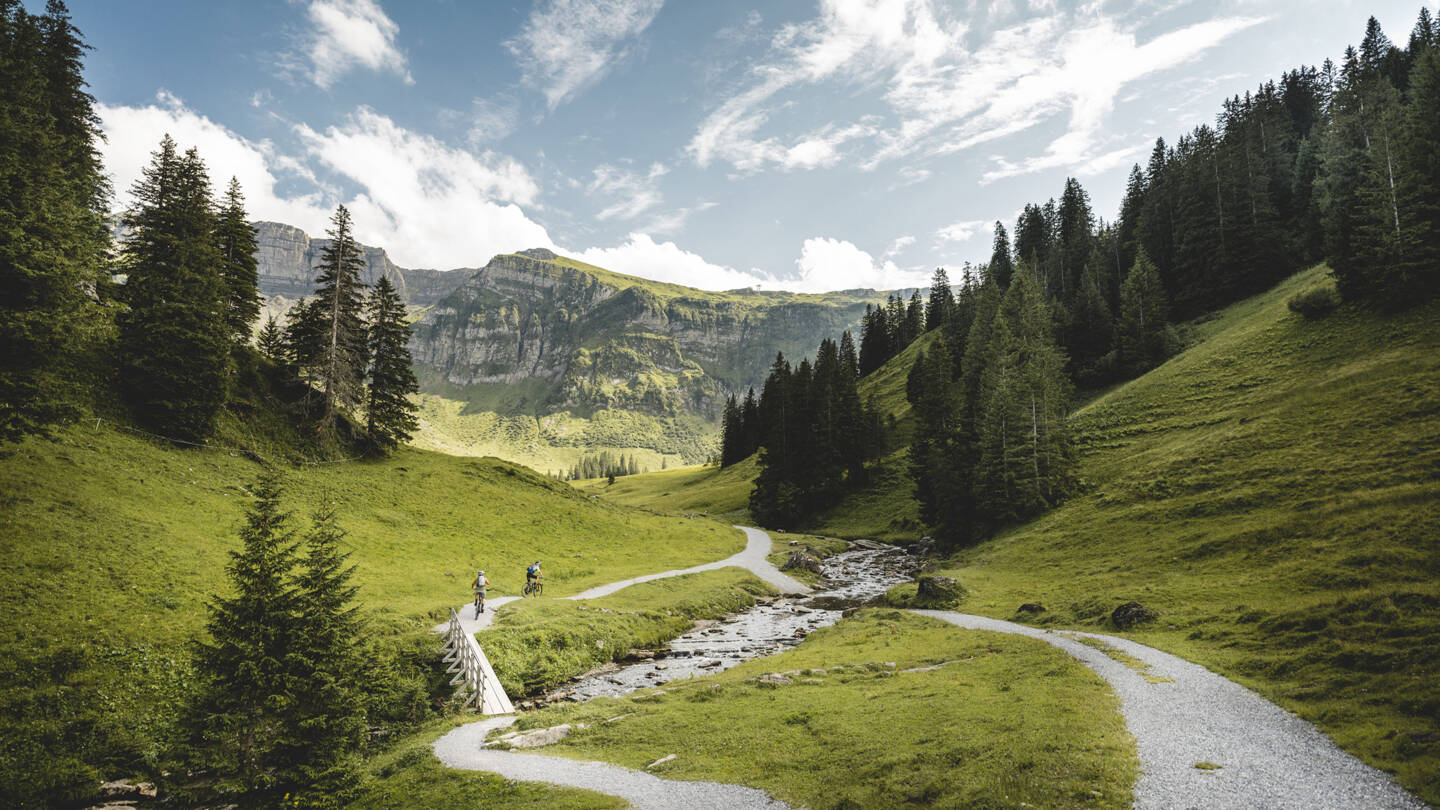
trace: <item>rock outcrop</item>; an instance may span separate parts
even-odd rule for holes
[[[281,223],[261,221],[253,223],[256,229],[258,274],[260,292],[268,298],[284,298],[290,302],[313,292],[315,271],[321,259],[322,250],[331,240],[312,237],[299,228]],[[473,269],[447,271],[400,268],[391,261],[383,248],[362,246],[365,254],[366,270],[362,280],[371,285],[383,275],[389,278],[411,308],[422,308],[430,305],[454,289]]]
[[[417,326],[412,348],[417,364],[438,370],[448,384],[459,386],[530,384],[534,397],[527,404],[537,416],[551,410],[627,409],[662,417],[698,416],[709,422],[717,417],[726,395],[761,383],[778,350],[795,359],[813,354],[820,340],[856,328],[866,302],[880,297],[868,291],[812,296],[744,290],[714,293],[626,277],[559,257],[549,250],[534,249],[496,257],[433,307]]]

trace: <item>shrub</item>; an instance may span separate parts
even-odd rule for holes
[[[1309,320],[1318,320],[1324,318],[1340,304],[1340,298],[1336,289],[1331,285],[1296,294],[1288,302],[1288,307],[1291,311],[1300,315]]]

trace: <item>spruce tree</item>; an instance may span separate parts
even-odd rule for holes
[[[951,318],[954,307],[954,297],[948,276],[944,268],[937,268],[932,277],[931,286],[926,308],[925,331],[929,331],[941,328]]]
[[[1008,234],[1002,223],[996,220],[992,253],[988,266],[988,275],[993,276],[1001,289],[1008,288],[1014,269],[1014,265],[1011,254]]]
[[[219,208],[216,232],[221,262],[220,271],[226,290],[226,318],[232,340],[243,344],[249,342],[252,326],[260,313],[260,296],[258,290],[258,266],[256,256],[256,231],[250,224],[244,205],[244,197],[237,179],[232,177],[226,191],[225,197]]]
[[[257,337],[257,348],[263,356],[275,363],[283,363],[285,359],[285,351],[284,334],[273,315],[270,315],[267,319]]]
[[[412,358],[408,345],[412,331],[406,319],[406,308],[387,276],[381,275],[371,293],[369,304],[368,354],[371,360],[367,401],[367,435],[379,451],[388,452],[409,439],[418,426],[416,415],[417,405],[409,398],[418,392],[418,383],[412,367]]]
[[[346,533],[338,527],[336,506],[328,497],[314,513],[312,528],[306,535],[293,580],[293,616],[285,627],[289,640],[283,663],[289,697],[285,705],[283,735],[279,750],[288,764],[286,781],[317,791],[333,799],[358,783],[356,763],[365,739],[366,703],[361,685],[369,666],[365,646],[366,631],[356,600],[357,588],[351,583],[354,567],[348,565],[348,554],[340,549]]]
[[[342,205],[337,210],[327,231],[331,241],[322,250],[312,313],[306,313],[314,323],[305,323],[302,334],[315,331],[313,344],[305,347],[300,366],[309,369],[321,388],[321,412],[317,427],[322,436],[333,436],[338,415],[359,405],[363,398],[367,348],[367,335],[362,313],[364,302],[361,275],[365,267],[363,254],[352,233],[352,223],[348,210]]]
[[[62,3],[50,2],[42,18],[27,13],[17,2],[0,3],[0,180],[0,374],[0,442],[13,441],[30,434],[45,434],[51,425],[76,417],[83,395],[78,382],[89,375],[79,370],[104,325],[94,294],[105,275],[109,237],[105,219],[109,191],[95,146],[100,130],[82,75],[84,44]]]
[[[1410,95],[1401,132],[1399,198],[1409,215],[1402,245],[1403,256],[1387,286],[1387,300],[1393,304],[1415,303],[1440,296],[1440,34],[1427,14],[1417,26],[1417,36],[1427,43],[1417,57],[1410,81]]]
[[[274,787],[292,761],[284,743],[287,721],[292,715],[293,671],[288,661],[297,596],[290,578],[296,564],[295,537],[291,515],[281,509],[282,484],[278,472],[265,474],[253,487],[254,499],[240,532],[241,548],[232,552],[225,570],[234,593],[217,597],[209,604],[205,639],[195,645],[196,690],[184,717],[188,737],[187,755],[196,767],[218,773],[223,780],[248,793],[263,792]]]
[[[740,455],[743,445],[744,426],[742,421],[743,415],[734,395],[730,394],[727,398],[723,410],[721,424],[721,454],[720,463],[722,468],[729,466],[744,458]]]
[[[860,375],[858,358],[854,341],[850,331],[846,330],[842,335],[839,350],[841,362],[845,372],[852,380],[858,379]]]
[[[1129,374],[1139,374],[1160,364],[1169,356],[1171,347],[1170,329],[1167,317],[1167,301],[1158,274],[1147,253],[1142,249],[1137,255],[1136,261],[1122,286],[1122,300],[1117,325],[1118,362]]]
[[[184,442],[199,442],[210,435],[225,397],[225,374],[228,352],[224,289],[219,273],[220,257],[214,237],[215,222],[206,170],[194,148],[179,156],[174,141],[167,135],[132,190],[136,205],[123,219],[130,230],[121,255],[128,276],[123,293],[128,309],[119,315],[120,379],[123,393],[138,421],[158,433]]]

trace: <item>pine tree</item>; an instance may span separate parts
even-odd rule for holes
[[[1016,276],[991,324],[989,360],[982,374],[977,435],[979,455],[974,474],[975,497],[982,521],[993,527],[1049,509],[1073,491],[1075,483],[1074,464],[1066,422],[1069,404],[1069,384],[1063,373],[1066,360],[1053,341],[1052,320],[1038,286],[1024,270]]]
[[[762,428],[758,402],[754,388],[750,387],[741,407],[741,420],[743,431],[741,450],[742,454],[741,458],[747,458],[759,450],[762,432]]]
[[[219,207],[216,236],[219,243],[220,271],[226,290],[226,317],[232,339],[240,343],[249,343],[252,326],[260,312],[260,296],[258,290],[258,266],[256,256],[256,231],[250,224],[244,205],[244,197],[237,179],[232,176],[223,202]]]
[[[153,430],[181,441],[196,442],[209,436],[225,396],[225,371],[228,355],[224,289],[219,273],[220,257],[214,237],[215,224],[208,179],[203,164],[194,148],[178,156],[174,141],[167,135],[132,190],[137,205],[123,219],[131,231],[123,247],[123,262],[128,275],[123,296],[129,308],[118,317],[122,391],[139,421]]]
[[[62,3],[50,2],[43,17],[31,15],[13,1],[0,5],[0,180],[0,359],[0,442],[13,441],[30,434],[45,434],[51,425],[76,417],[83,395],[78,381],[90,376],[79,369],[104,324],[94,294],[104,275],[109,241],[105,218],[109,189],[94,145],[100,130],[82,75],[82,56],[86,47]]]
[[[992,253],[988,266],[988,275],[993,276],[1002,290],[1009,287],[1014,268],[1010,250],[1009,237],[1002,223],[996,220]]]
[[[293,583],[293,616],[287,624],[288,645],[283,662],[289,696],[283,716],[285,729],[279,751],[290,766],[282,772],[292,784],[302,785],[334,798],[359,782],[355,764],[365,739],[366,707],[362,688],[369,659],[365,649],[366,632],[355,597],[358,589],[350,583],[354,571],[341,547],[346,533],[338,527],[335,503],[327,499],[315,512],[311,530],[307,533]]]
[[[895,349],[897,354],[916,340],[925,330],[925,302],[920,293],[917,289],[912,295],[906,308],[903,324],[900,331],[901,337]]]
[[[263,356],[275,363],[283,363],[285,359],[285,351],[284,334],[273,315],[270,315],[267,319],[257,338],[257,347]]]
[[[929,331],[941,328],[952,316],[954,307],[954,297],[948,276],[944,268],[937,268],[933,275],[926,308],[925,331]]]
[[[1170,354],[1171,342],[1164,291],[1157,272],[1147,253],[1142,249],[1137,255],[1136,261],[1122,286],[1122,300],[1117,326],[1118,361],[1130,374],[1138,374],[1163,362]]]
[[[367,343],[366,328],[362,317],[363,299],[361,276],[365,266],[362,251],[353,236],[349,211],[342,205],[337,210],[327,231],[331,242],[322,249],[322,258],[316,280],[315,313],[320,331],[318,344],[309,348],[319,354],[301,358],[300,366],[310,368],[322,387],[322,411],[318,425],[321,436],[333,435],[338,413],[359,406],[363,396]]]
[[[858,379],[860,375],[859,364],[854,341],[851,334],[847,329],[842,335],[839,351],[841,362],[845,372],[852,380]]]
[[[287,664],[297,597],[290,579],[296,563],[294,534],[290,514],[281,509],[282,484],[278,473],[267,473],[253,486],[255,501],[249,508],[240,535],[241,549],[231,552],[226,570],[234,595],[216,597],[208,607],[207,638],[195,646],[195,667],[197,682],[194,700],[186,712],[187,752],[197,767],[215,771],[253,793],[274,787],[279,777],[275,770],[289,766],[289,752],[284,749],[285,721],[290,716],[293,690],[291,669]]]
[[[408,346],[412,331],[406,319],[406,308],[386,275],[381,275],[373,288],[369,302],[368,354],[371,359],[367,405],[367,432],[371,440],[381,452],[388,452],[409,439],[418,426],[417,405],[409,398],[418,392],[418,383],[412,367],[412,357]]]
[[[1135,164],[1127,181],[1127,185],[1121,208],[1114,245],[1115,257],[1114,273],[1112,278],[1117,286],[1122,281],[1126,270],[1133,262],[1134,256],[1139,246],[1140,236],[1140,221],[1145,208],[1147,185],[1145,175],[1138,164]],[[1115,291],[1106,290],[1107,302],[1115,300],[1119,287]]]
[[[1399,150],[1399,198],[1408,214],[1402,247],[1404,256],[1387,284],[1387,300],[1393,304],[1413,303],[1440,297],[1440,35],[1426,14],[1417,27],[1417,37],[1427,44],[1416,59],[1410,82],[1410,97],[1405,113]]]
[[[743,447],[743,438],[744,432],[743,415],[735,396],[731,394],[727,398],[724,406],[721,423],[721,454],[720,463],[722,468],[729,466],[744,458],[741,454]]]

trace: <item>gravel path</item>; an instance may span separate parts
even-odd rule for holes
[[[747,545],[743,551],[722,560],[692,567],[651,574],[598,586],[575,595],[561,598],[572,600],[592,599],[609,595],[632,585],[660,579],[735,566],[748,569],[758,577],[788,594],[809,594],[813,589],[783,573],[768,561],[767,557],[771,550],[771,539],[768,534],[758,529],[735,526],[746,535]],[[518,598],[513,596],[487,598],[485,612],[476,617],[471,602],[457,608],[463,629],[472,634],[488,628],[493,622],[496,609]],[[448,621],[435,626],[435,632],[443,632],[448,626]]]
[[[1142,772],[1135,787],[1135,807],[1144,810],[1174,810],[1244,808],[1327,810],[1423,810],[1426,806],[1384,774],[1343,751],[1309,723],[1277,707],[1255,693],[1200,666],[1124,638],[1087,633],[1057,633],[1002,620],[947,611],[914,611],[964,628],[1029,636],[1060,648],[1099,674],[1118,695],[1127,727],[1135,739]],[[674,782],[611,764],[482,749],[483,740],[490,731],[514,723],[514,717],[496,717],[457,728],[434,743],[435,754],[450,767],[494,772],[509,778],[582,788],[625,798],[638,808],[786,808],[757,789],[707,782]],[[808,593],[812,590],[769,564],[770,535],[758,529],[737,526],[748,536],[746,550],[727,559],[695,567],[634,578],[588,590],[567,599],[587,599],[608,595],[636,583],[731,566],[742,566],[788,593]],[[1148,665],[1144,674],[1075,639],[1078,635],[1097,639]],[[517,597],[491,598],[479,620],[461,618],[471,633],[489,626],[497,607]],[[1198,762],[1220,765],[1215,771],[1196,768]]]
[[[590,790],[625,799],[640,810],[711,810],[715,808],[732,808],[736,810],[788,810],[788,805],[771,799],[765,792],[754,788],[710,782],[665,780],[651,774],[607,763],[584,761],[534,754],[504,752],[481,748],[482,743],[488,732],[511,725],[515,717],[493,718],[459,727],[443,736],[432,745],[436,756],[449,767],[496,773],[508,779],[538,782]]]
[[[1084,633],[1060,634],[1001,620],[946,611],[912,611],[970,629],[1017,634],[1039,639],[1062,649],[1106,679],[1122,702],[1121,711],[1136,742],[1142,771],[1134,790],[1136,809],[1241,808],[1336,810],[1353,808],[1422,810],[1425,806],[1384,774],[1345,752],[1307,722],[1279,708],[1253,692],[1198,665],[1124,638]],[[1100,640],[1149,665],[1149,681],[1143,674],[1068,636],[1086,636]],[[1204,762],[1221,765],[1219,770],[1199,770],[1194,765]]]

